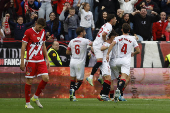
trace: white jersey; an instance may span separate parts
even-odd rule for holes
[[[103,25],[100,29],[97,35],[95,41],[94,39],[93,45],[97,45],[101,44],[102,45],[104,41],[102,37],[103,32],[104,32],[108,35],[106,35],[106,39],[107,41],[108,37],[112,30],[112,25],[109,23],[107,23]]]
[[[77,37],[77,38],[72,39],[69,44],[68,47],[68,49],[70,49],[72,54],[71,59],[71,60],[75,60],[73,59],[78,60],[81,62],[85,62],[86,58],[87,50],[87,45],[88,45],[92,42],[89,40],[81,37]]]
[[[124,35],[120,35],[122,36],[115,37],[114,41],[115,41],[117,45],[117,51],[118,49],[117,53],[117,57],[120,58],[122,58],[127,57],[125,58],[131,59],[131,53],[132,49],[138,47],[138,45],[137,41],[136,41],[134,36]]]
[[[106,61],[106,57],[107,55],[108,49],[107,49],[103,51],[103,62]],[[105,42],[104,41],[103,46],[109,47],[111,45],[107,42]],[[112,54],[112,50],[109,55],[109,60],[110,62],[110,58]]]

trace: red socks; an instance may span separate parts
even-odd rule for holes
[[[37,96],[39,96],[42,91],[45,87],[47,83],[48,82],[46,82],[42,80],[39,84],[37,90],[35,94]]]
[[[25,95],[26,103],[30,102],[30,98],[31,90],[31,85],[25,84]]]

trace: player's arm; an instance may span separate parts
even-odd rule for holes
[[[71,48],[68,47],[66,51],[66,53],[67,55],[71,55]]]
[[[45,42],[43,42],[42,48],[43,54],[46,59],[47,67],[48,69],[50,67],[49,58],[48,60],[47,50],[45,44]]]
[[[102,33],[102,37],[105,43],[106,40],[106,37],[107,33],[105,32]]]
[[[132,57],[140,53],[140,49],[138,45],[135,49],[135,53],[134,51],[131,55]]]
[[[101,51],[103,51],[109,48],[110,47],[108,47],[104,45],[101,47]]]
[[[23,72],[25,68],[24,59],[25,51],[27,44],[26,42],[22,42],[21,53],[21,61],[20,68]]]
[[[106,60],[109,61],[109,55],[113,47],[116,43],[116,41],[113,41],[110,45],[108,49],[107,56],[106,55]]]

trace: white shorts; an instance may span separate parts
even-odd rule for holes
[[[103,58],[103,51],[101,51],[101,49],[102,45],[100,44],[98,45],[93,45],[93,48],[96,59]]]
[[[115,63],[115,64],[120,72],[123,73],[127,74],[129,77],[130,71],[130,60],[129,60],[126,58],[116,58]]]
[[[110,64],[111,72],[111,80],[117,79],[119,76],[119,71],[115,64],[116,59],[111,59],[109,63]]]
[[[84,78],[84,70],[85,66],[84,62],[79,62],[71,61],[70,64],[70,76],[72,77],[76,77],[78,81],[79,80],[83,80]]]
[[[105,76],[110,75],[111,77],[111,72],[109,63],[106,61],[102,62],[102,65],[100,67],[101,73],[102,71],[102,76]]]

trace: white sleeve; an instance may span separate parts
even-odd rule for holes
[[[68,47],[67,48],[70,52],[71,50],[71,42],[73,41],[70,41]]]
[[[104,41],[103,46],[108,47],[109,47],[109,44],[105,42]]]
[[[92,15],[91,21],[92,23],[92,28],[96,28],[95,27],[93,16],[93,13]]]
[[[116,41],[114,42],[118,43],[118,37],[114,37],[116,38],[112,41]]]
[[[103,32],[105,32],[107,34],[113,29],[109,26],[110,27],[106,26],[103,28]]]
[[[133,5],[137,3],[139,1],[137,0],[131,0],[131,4],[133,4]]]
[[[124,2],[124,0],[118,0],[120,4],[123,4]]]
[[[82,14],[84,10],[83,7],[83,5],[81,5],[79,9],[79,12]]]
[[[85,42],[88,46],[91,42],[92,43],[89,39],[85,39]]]

